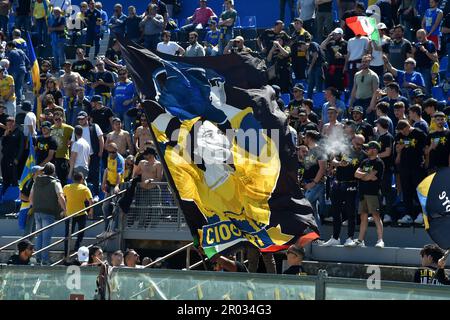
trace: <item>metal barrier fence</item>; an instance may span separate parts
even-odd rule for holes
[[[177,204],[175,197],[167,182],[156,183],[156,187],[149,189],[142,188],[139,184],[137,185],[134,199],[126,216],[126,220],[124,225],[124,229],[133,231],[138,230],[146,230],[155,228],[162,229],[180,229],[186,227],[186,223],[183,215]]]

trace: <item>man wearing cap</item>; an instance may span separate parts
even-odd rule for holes
[[[54,123],[51,129],[51,136],[56,140],[57,148],[55,154],[54,161],[56,169],[56,173],[58,178],[63,186],[67,185],[66,184],[69,171],[69,148],[70,140],[74,130],[74,128],[68,124],[64,123],[64,118],[62,113],[57,110],[54,114]]]
[[[52,49],[54,60],[54,69],[59,70],[62,63],[66,60],[65,55],[66,33],[66,18],[62,15],[62,11],[60,7],[54,7],[52,17],[49,21],[48,30],[51,35],[51,41]]]
[[[99,191],[100,161],[103,155],[104,146],[104,142],[103,133],[99,126],[94,123],[89,125],[89,121],[87,113],[82,110],[78,115],[77,119],[80,126],[82,130],[81,135],[85,140],[90,147],[89,168],[89,172],[88,181],[93,184],[93,190],[94,196],[97,196]],[[75,136],[75,131],[71,141],[76,141]],[[73,171],[74,168],[71,164],[71,170]]]
[[[293,23],[294,27],[294,31],[291,35],[291,44],[294,42],[302,41],[307,42],[311,41],[312,37],[310,33],[304,28],[303,27],[303,22],[304,21],[299,18],[295,18]]]
[[[302,84],[295,84],[293,88],[293,98],[288,104],[287,108],[290,113],[294,108],[300,109],[302,106],[304,98],[303,93],[304,95],[304,88]]]
[[[355,106],[352,111],[352,117],[355,122],[355,134],[361,134],[365,137],[365,142],[367,142],[371,141],[374,134],[372,126],[364,120],[363,116],[364,112],[362,107],[360,106]]]
[[[412,57],[412,46],[410,41],[404,38],[404,27],[401,25],[396,25],[393,29],[393,34],[391,40],[387,46],[388,52],[388,57],[389,57],[388,61],[392,66],[394,68],[398,70],[403,70],[404,66],[405,59]]]
[[[378,136],[377,141],[380,144],[381,148],[378,156],[380,157],[384,164],[384,173],[381,186],[381,190],[382,196],[386,199],[386,203],[383,220],[383,223],[390,223],[394,220],[395,222],[397,218],[394,214],[393,206],[395,199],[396,194],[392,188],[392,183],[394,159],[394,152],[393,145],[394,139],[389,130],[389,124],[390,126],[389,118],[385,117],[381,117],[376,120],[376,127]]]
[[[90,207],[93,203],[93,198],[91,192],[85,182],[83,172],[75,172],[73,175],[73,183],[63,187],[63,193],[66,200],[66,208],[65,217],[70,216],[78,212],[83,211],[72,218],[72,227],[69,235],[69,220],[66,220],[65,229],[65,235],[66,237],[74,233],[76,224],[78,227],[78,231],[85,228],[88,212],[82,210],[86,208],[86,202]],[[84,232],[82,232],[77,235],[77,239],[75,243],[74,250],[77,251],[80,247],[84,236]],[[68,248],[68,241],[64,241],[64,251],[66,257],[70,248]],[[93,207],[89,211],[89,217],[93,218]]]
[[[55,176],[55,166],[49,162],[44,166],[43,173],[44,174],[37,177],[30,193],[30,203],[33,207],[36,225],[36,229],[39,230],[55,222],[55,220],[60,218],[62,214],[66,211],[66,204],[61,184]],[[50,245],[53,232],[53,228],[50,228],[37,235],[36,244],[36,250],[39,250]],[[36,255],[37,260],[41,261],[42,265],[47,265],[50,263],[49,254],[48,249]]]
[[[19,177],[19,170],[18,165],[24,151],[24,145],[25,139],[22,130],[17,126],[14,117],[8,117],[6,124],[6,129],[3,136],[2,143],[2,149],[3,157],[1,161],[1,168],[3,180],[3,186],[2,191],[4,194],[9,186],[17,186]]]
[[[206,53],[207,56],[215,56],[219,54],[218,49],[219,42],[220,36],[220,32],[217,28],[217,23],[218,22],[213,19],[209,21],[209,29],[206,34],[203,43]]]
[[[412,127],[407,120],[400,120],[396,128],[398,132],[395,138],[395,144],[396,156],[395,163],[398,169],[400,176],[401,188],[403,195],[403,199],[406,209],[406,215],[401,219],[396,222],[400,224],[410,224],[414,222],[419,224],[423,223],[422,214],[418,214],[418,208],[414,206],[414,201],[419,202],[417,196],[416,188],[425,176],[424,163],[424,151],[426,144],[426,134],[420,130]],[[416,221],[412,220],[417,216]]]
[[[6,107],[8,115],[15,117],[16,113],[16,104],[15,87],[15,83],[14,78],[10,75],[4,75],[5,69],[2,67],[0,67],[0,98],[3,102],[3,105]]]
[[[383,225],[380,217],[379,208],[380,210],[379,196],[384,169],[384,162],[377,156],[382,147],[375,141],[370,141],[365,147],[367,151],[367,159],[363,160],[355,173],[355,178],[359,179],[359,193],[360,199],[358,213],[359,211],[361,223],[358,239],[356,239],[346,246],[355,247],[357,246],[364,247],[365,245],[364,241],[368,225],[368,215],[371,214],[376,225],[377,237],[378,239],[375,247],[382,248],[384,247],[383,236]]]
[[[327,86],[336,87],[339,91],[343,91],[345,88],[345,80],[343,71],[345,64],[347,53],[347,42],[343,38],[343,30],[340,28],[336,28],[328,36],[320,45],[321,49],[325,51],[326,60],[328,64],[327,70],[325,76],[325,82]]]
[[[251,53],[252,51],[251,49],[245,46],[245,41],[243,37],[242,36],[238,36],[234,39],[230,40],[226,47],[225,48],[223,54],[240,53]]]
[[[433,116],[436,126],[436,130],[428,135],[427,140],[425,151],[425,164],[429,174],[436,172],[438,168],[450,167],[450,131],[445,128],[446,119],[446,115],[442,112],[436,112]]]
[[[288,249],[286,254],[287,256],[287,263],[289,267],[289,268],[284,271],[283,270],[283,274],[298,275],[307,275],[302,265],[304,257],[305,257],[305,251],[303,247],[300,247],[296,245],[291,245]]]
[[[411,96],[410,94],[411,103],[414,104],[418,104],[422,106],[425,99],[426,95],[424,94],[422,89],[414,89],[412,92]],[[429,120],[430,118],[431,117],[426,118]],[[428,121],[427,121],[428,123],[430,122]]]
[[[94,95],[91,100],[92,110],[90,114],[90,117],[93,124],[97,124],[103,132],[110,132],[112,127],[112,121],[114,114],[110,108],[103,105],[102,101],[102,97],[99,95]]]
[[[33,244],[30,240],[26,239],[21,241],[20,241],[17,246],[18,250],[18,254],[15,254],[10,257],[7,263],[9,265],[30,265],[30,260],[34,252],[34,246]]]
[[[113,121],[113,131],[107,134],[106,139],[106,146],[114,142],[118,149],[118,153],[124,157],[128,156],[130,154],[134,154],[134,150],[133,145],[131,141],[131,136],[129,132],[122,129],[122,123],[120,118],[113,118],[112,123]]]
[[[186,34],[190,32],[195,30],[199,25],[203,30],[207,27],[209,22],[214,19],[217,19],[217,16],[211,8],[207,6],[207,0],[199,0],[199,7],[195,11],[193,15],[187,18],[187,24],[179,29]]]
[[[54,155],[57,149],[57,143],[54,137],[50,136],[52,123],[45,121],[41,125],[42,135],[37,138],[35,146],[36,159],[36,163],[41,166],[43,166],[49,162],[53,162]]]
[[[425,83],[422,75],[414,70],[416,66],[416,61],[412,58],[407,58],[404,62],[404,71],[394,68],[390,63],[386,56],[384,56],[384,61],[386,68],[395,78],[403,92],[407,96],[411,96],[415,89],[425,89]]]

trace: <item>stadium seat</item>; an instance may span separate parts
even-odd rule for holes
[[[432,89],[432,94],[433,98],[434,98],[439,101],[446,101],[446,96],[445,98],[443,90],[442,88],[438,86],[434,86]]]
[[[447,71],[448,63],[448,56],[444,56],[440,61],[440,70],[438,71],[442,72],[446,72]]]
[[[233,29],[234,34],[235,38],[237,36],[241,36],[242,31],[242,27],[240,18],[241,17],[237,16],[236,19]]]
[[[315,92],[314,94],[313,92],[313,97],[312,97],[314,109],[321,108],[322,106],[326,101],[325,102],[325,97],[324,92]]]
[[[255,39],[251,39],[249,40],[245,40],[245,46],[249,48],[254,51],[257,51],[257,41]]]
[[[242,27],[241,34],[244,38],[245,39],[253,39],[257,38],[257,31],[256,16],[247,16],[239,23],[242,23]]]
[[[284,93],[286,94],[281,94],[281,98],[285,104],[287,106],[289,103],[291,99],[290,94],[288,93]]]
[[[17,200],[19,197],[20,192],[18,186],[11,186],[9,187],[8,187],[2,197],[2,202],[13,201]]]

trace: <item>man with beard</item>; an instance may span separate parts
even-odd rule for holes
[[[198,33],[196,32],[193,32],[189,33],[189,44],[190,44],[187,48],[185,54],[186,57],[198,57],[205,56],[205,50],[202,45],[198,43]]]
[[[437,169],[450,166],[450,131],[444,127],[446,120],[446,115],[442,112],[436,112],[433,116],[436,126],[436,130],[428,135],[425,150],[425,163],[429,174],[436,172]]]
[[[355,122],[355,133],[363,135],[366,143],[372,140],[373,134],[373,127],[363,119],[363,108],[360,106],[355,106],[352,111],[352,117]]]
[[[404,64],[407,58],[412,57],[412,46],[409,40],[404,38],[404,27],[401,25],[396,25],[394,29],[391,40],[387,46],[389,54],[389,61],[393,68],[400,70],[403,70]]]

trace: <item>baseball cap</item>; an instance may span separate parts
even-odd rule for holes
[[[303,256],[305,255],[305,251],[303,247],[300,247],[296,245],[292,245],[288,248],[287,252],[290,253],[292,253],[298,256]]]
[[[117,117],[113,118],[112,120],[113,124],[115,122],[121,122],[121,119]]]
[[[30,101],[23,101],[22,104],[21,108],[23,111],[27,111],[28,112],[32,110],[32,105]]]
[[[445,113],[441,111],[439,111],[437,112],[432,115],[433,119],[435,117],[446,117]]]
[[[293,88],[293,91],[297,90],[302,91],[304,91],[304,87],[303,85],[299,83],[300,84],[296,84]]]
[[[95,95],[91,98],[91,102],[102,102],[102,97],[99,95]]]
[[[392,74],[393,73],[387,72],[383,75],[383,80],[386,81],[394,81],[394,78]]]
[[[337,112],[338,111],[337,108],[333,107],[328,107],[327,111],[336,111]]]
[[[354,106],[352,112],[352,113],[354,112],[358,112],[362,114],[364,114],[364,112],[362,106]]]
[[[77,116],[77,119],[88,117],[88,114],[84,111],[80,111]]]
[[[424,97],[425,95],[422,90],[423,89],[418,88],[416,89],[414,89],[412,93],[412,96],[415,97]]]
[[[15,118],[11,116],[9,116],[6,120],[6,122],[15,121]]]
[[[335,34],[339,34],[343,35],[344,33],[343,29],[338,27],[339,28],[335,28],[332,33]]]
[[[381,149],[381,145],[376,141],[371,141],[368,143],[363,145],[365,149],[377,149],[377,151],[380,151]]]
[[[44,128],[51,129],[52,124],[48,121],[44,121],[41,125],[41,128]]]
[[[382,29],[387,29],[387,26],[383,23],[381,22],[377,24],[377,29],[384,30]]]
[[[155,149],[153,148],[146,148],[143,153],[143,155],[152,155],[156,156],[156,154],[157,154]]]
[[[299,109],[298,114],[301,115],[306,115],[306,110],[304,108],[300,108],[302,109]]]
[[[87,247],[83,246],[79,248],[77,254],[79,263],[80,262],[88,262],[89,260],[89,249]]]
[[[43,167],[36,165],[37,166],[33,166],[31,169],[32,174],[33,174],[39,171],[43,171],[44,167]]]

